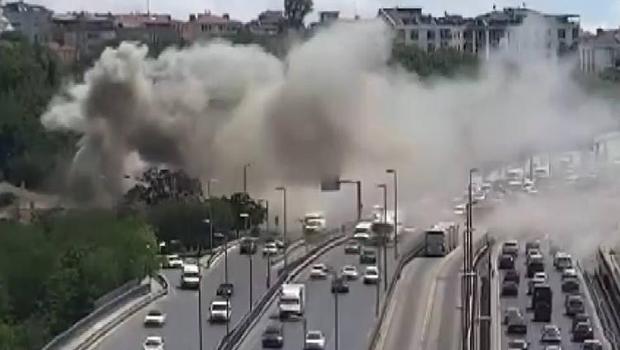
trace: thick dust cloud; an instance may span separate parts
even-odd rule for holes
[[[46,128],[71,130],[81,134],[80,149],[74,160],[71,179],[87,177],[97,189],[96,194],[113,199],[122,193],[122,177],[138,170],[140,164],[160,164],[183,169],[200,178],[219,178],[217,193],[239,191],[243,164],[251,164],[250,193],[279,204],[274,186],[289,185],[295,200],[289,210],[295,215],[318,209],[348,215],[354,213],[349,193],[326,195],[317,192],[321,176],[335,174],[364,182],[364,200],[366,209],[380,201],[376,183],[392,181],[384,169],[398,168],[401,202],[412,218],[432,216],[464,190],[467,168],[485,163],[517,158],[532,152],[578,144],[615,124],[610,103],[585,95],[571,78],[571,64],[546,55],[495,54],[490,62],[483,62],[479,78],[421,80],[415,75],[389,63],[392,45],[392,32],[378,20],[333,25],[294,47],[283,61],[256,47],[213,42],[182,49],[169,49],[156,58],[148,57],[146,47],[126,42],[106,50],[82,82],[71,85],[52,101],[42,120]]]

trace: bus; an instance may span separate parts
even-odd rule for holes
[[[458,239],[459,225],[452,222],[440,222],[425,232],[425,255],[429,257],[442,257],[446,255],[454,249],[455,249],[458,244]]]

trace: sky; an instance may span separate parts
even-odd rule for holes
[[[170,13],[177,19],[186,19],[189,13],[209,10],[215,13],[230,13],[232,17],[246,21],[256,17],[258,13],[265,9],[278,9],[282,7],[284,0],[97,0],[29,0],[46,6],[57,12],[65,12],[71,10],[124,12],[122,11],[144,11],[149,1],[152,12]],[[498,8],[506,6],[521,6],[524,1],[512,0],[315,0],[315,10],[340,10],[344,16],[352,17],[356,12],[363,17],[375,17],[378,7],[409,6],[421,7],[426,11],[438,16],[446,12],[470,16],[486,12],[492,9],[494,3]],[[582,26],[590,31],[598,27],[611,28],[620,27],[620,0],[532,0],[526,2],[527,7],[550,13],[572,13],[582,15]]]

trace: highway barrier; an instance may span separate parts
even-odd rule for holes
[[[585,274],[585,278],[592,294],[594,305],[600,315],[604,331],[605,336],[610,342],[612,349],[616,350],[620,349],[620,270],[614,251],[601,246],[597,252],[597,265],[594,279]]]
[[[423,237],[420,237],[416,243],[412,246],[410,250],[405,253],[398,262],[388,288],[387,293],[384,298],[380,311],[380,313],[374,328],[371,334],[368,349],[373,350],[377,348],[379,341],[383,335],[381,329],[384,321],[387,308],[389,304],[397,283],[400,278],[403,268],[412,260],[423,252],[425,247],[425,242]]]
[[[236,348],[243,340],[253,325],[266,311],[268,307],[277,295],[281,285],[293,279],[300,272],[310,264],[317,258],[332,248],[345,242],[347,238],[343,233],[339,233],[339,230],[330,230],[326,236],[326,240],[316,246],[306,254],[292,261],[288,264],[286,269],[279,274],[278,278],[259,300],[255,303],[252,312],[247,313],[234,327],[231,332],[222,339],[218,345],[217,350],[231,350]]]
[[[42,350],[49,350],[66,349],[67,344],[76,337],[85,332],[92,327],[103,317],[111,312],[118,307],[134,299],[144,296],[150,292],[150,284],[140,284],[127,289],[126,285],[119,287],[125,291],[116,296],[94,310],[89,314],[74,324],[68,329],[51,340]]]
[[[469,345],[469,349],[472,350],[477,349],[480,344],[480,341],[476,342],[476,335],[480,333],[480,316],[479,312],[480,308],[480,299],[478,294],[479,290],[478,281],[477,275],[469,279],[471,293],[467,302],[469,303],[469,314],[465,316],[468,317],[470,326],[466,331],[466,341]],[[478,264],[483,256],[488,253],[489,249],[493,243],[493,241],[489,239],[489,234],[485,233],[475,244],[473,248],[474,254],[472,265],[475,272]]]

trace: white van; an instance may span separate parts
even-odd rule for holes
[[[181,287],[185,289],[198,289],[200,282],[200,273],[198,265],[194,264],[185,264],[183,267],[183,272],[181,278]]]

